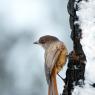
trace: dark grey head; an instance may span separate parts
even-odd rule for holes
[[[38,41],[36,42],[33,43],[35,44],[39,44],[43,46],[41,47],[47,48],[50,44],[59,40],[58,38],[53,36],[48,35],[40,37]]]

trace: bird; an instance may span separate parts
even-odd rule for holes
[[[57,74],[59,73],[66,63],[67,59],[68,51],[64,43],[65,42],[60,41],[57,37],[49,35],[45,35],[45,36],[40,37],[38,41],[34,42],[34,44],[37,44],[43,47],[45,51],[44,57],[45,59],[45,63],[44,65],[45,69],[45,73],[46,79],[48,86],[48,95],[58,95],[57,81],[56,78]]]

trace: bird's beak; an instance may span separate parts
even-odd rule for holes
[[[39,42],[37,41],[32,44],[39,44]]]

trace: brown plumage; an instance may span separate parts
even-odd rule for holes
[[[57,38],[53,36],[47,35],[42,37],[41,37],[38,42],[35,42],[35,44],[40,44],[45,50],[45,72],[46,78],[48,85],[48,95],[58,95],[57,83],[56,78],[57,73],[59,73],[61,69],[62,69],[66,62],[68,53],[67,54],[67,50],[63,42],[62,42]]]

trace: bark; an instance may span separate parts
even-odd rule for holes
[[[73,51],[70,52],[68,60],[68,68],[66,72],[65,84],[64,89],[62,95],[72,95],[72,91],[74,90],[74,86],[78,85],[82,87],[84,84],[85,76],[84,78],[85,66],[86,57],[83,51],[82,46],[80,42],[80,40],[82,37],[82,30],[80,29],[78,24],[74,22],[79,20],[76,14],[76,11],[78,11],[78,6],[77,4],[81,1],[83,0],[76,0],[78,1],[74,0],[69,0],[67,7],[69,15],[70,15],[69,22],[70,20],[70,27],[72,31],[71,32],[71,38],[73,41]],[[75,2],[77,3],[75,6]]]

